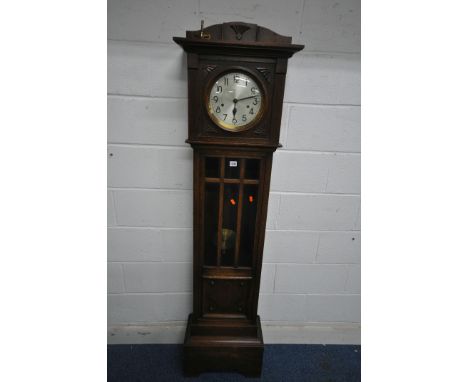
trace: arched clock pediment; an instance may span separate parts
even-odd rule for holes
[[[281,35],[265,27],[254,24],[236,21],[212,25],[199,30],[186,32],[186,38],[210,41],[236,41],[245,43],[250,42],[272,42],[290,44],[291,42],[291,37]]]

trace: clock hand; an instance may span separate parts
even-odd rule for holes
[[[234,100],[238,102],[240,101],[252,98],[258,97],[258,95],[252,95],[254,96],[250,96],[239,99]]]
[[[233,114],[233,118],[235,118],[235,115],[237,111],[236,105],[238,101],[238,100],[234,98],[233,100],[234,104],[234,107],[232,112]]]

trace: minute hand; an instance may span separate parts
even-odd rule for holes
[[[252,98],[255,98],[259,96],[257,95],[252,95],[254,96],[250,96],[239,99],[236,101],[240,101]]]

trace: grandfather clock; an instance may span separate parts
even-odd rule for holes
[[[187,375],[196,375],[205,371],[236,371],[252,376],[260,376],[264,349],[260,319],[257,312],[264,240],[273,152],[278,148],[286,71],[288,58],[305,46],[291,44],[291,37],[282,36],[266,28],[253,24],[234,22],[213,25],[203,30],[203,21],[201,31],[186,31],[186,38],[174,37],[174,41],[183,47],[187,55],[188,77],[188,117],[189,137],[187,141],[194,149],[194,225],[193,292],[193,313],[189,315],[184,344],[184,370]]]

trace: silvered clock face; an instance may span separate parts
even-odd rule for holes
[[[221,75],[213,84],[210,90],[207,105],[208,112],[211,118],[217,125],[226,130],[231,131],[240,131],[245,130],[251,127],[261,118],[265,104],[264,96],[258,83],[251,76],[242,72],[232,71]]]

